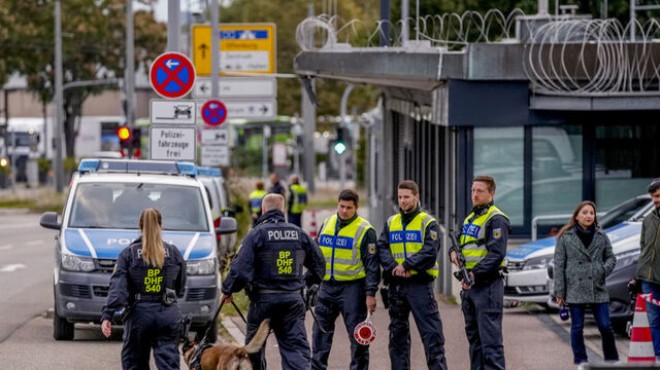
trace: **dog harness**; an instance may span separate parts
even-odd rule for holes
[[[201,364],[201,358],[204,350],[213,346],[212,344],[204,342],[194,346],[193,349],[193,353],[190,358],[190,363],[189,365],[191,370],[203,370]]]

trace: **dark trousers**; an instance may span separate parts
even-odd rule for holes
[[[124,325],[123,345],[121,355],[123,369],[140,370],[149,368],[149,362],[150,350],[153,348],[156,367],[160,370],[167,369],[179,369],[179,338],[181,326],[181,314],[177,304],[166,306],[160,303],[138,303],[132,310]]]
[[[614,335],[609,316],[609,307],[608,303],[596,303],[594,304],[573,304],[569,305],[571,317],[571,343],[574,356],[574,363],[577,364],[583,363],[588,361],[583,334],[585,311],[588,306],[591,306],[597,326],[601,335],[603,353],[605,361],[616,361],[620,359],[616,348]]]
[[[366,294],[364,289],[365,279],[351,282],[323,282],[320,287],[317,303],[314,310],[318,321],[313,325],[312,366],[314,370],[327,369],[328,360],[333,340],[336,319],[341,312],[351,345],[351,355],[350,370],[368,370],[369,356],[369,347],[361,345],[354,339],[353,332],[357,324],[365,320],[367,315],[366,300]]]
[[[421,282],[413,281],[402,283],[390,283],[389,298],[389,312],[390,316],[389,333],[389,351],[392,370],[410,370],[410,348],[411,344],[409,322],[409,315],[411,311],[415,322],[420,333],[426,356],[427,365],[430,370],[447,369],[444,346],[444,339],[442,323],[432,287],[432,282]]]
[[[470,290],[461,291],[462,309],[464,315],[466,335],[469,343],[469,351],[472,370],[478,370],[505,369],[505,362],[502,333],[503,303],[503,279],[497,279],[486,285],[473,286]]]
[[[261,322],[267,318],[271,319],[270,326],[277,339],[281,357],[283,370],[310,370],[310,349],[304,324],[306,310],[302,297],[299,293],[287,293],[285,294],[256,294],[252,296],[248,312],[246,342],[247,344],[254,337]],[[250,356],[254,370],[266,369],[265,354],[263,350]]]
[[[302,219],[302,213],[289,213],[291,212],[287,213],[287,221],[290,223],[295,225],[299,227],[302,227],[301,223]]]
[[[649,324],[652,336],[652,341],[656,358],[656,359],[660,359],[660,306],[646,302],[646,307]],[[645,294],[652,293],[652,297],[657,300],[660,296],[660,285],[642,280],[642,292]]]

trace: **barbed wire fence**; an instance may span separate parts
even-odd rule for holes
[[[520,9],[515,9],[508,14],[492,9],[483,14],[473,11],[468,11],[461,14],[449,13],[420,17],[417,22],[412,18],[395,22],[376,21],[344,20],[337,16],[320,15],[303,20],[296,29],[296,40],[301,49],[305,51],[379,47],[380,38],[386,28],[391,29],[389,46],[402,48],[419,47],[421,41],[431,47],[444,48],[449,51],[464,51],[469,43],[518,43],[524,48],[522,66],[534,89],[538,91],[556,94],[594,95],[603,94],[657,94],[660,90],[660,53],[655,52],[660,45],[660,22],[653,18],[641,23],[635,20],[635,41],[630,41],[630,30],[632,23],[623,24],[616,19],[589,19],[582,17],[558,16],[546,17],[544,22],[529,22],[535,18],[526,14]],[[402,39],[404,26],[411,29],[414,43]]]

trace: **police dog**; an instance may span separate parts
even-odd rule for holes
[[[257,352],[262,348],[268,336],[270,328],[268,319],[266,319],[260,325],[255,335],[249,343],[244,346],[240,346],[233,344],[219,343],[207,348],[203,348],[199,362],[201,366],[201,370],[253,370],[252,364],[248,356]],[[186,363],[190,369],[194,369],[191,366],[191,361],[194,354],[198,349],[198,342],[190,341],[187,337],[182,347],[183,356]]]

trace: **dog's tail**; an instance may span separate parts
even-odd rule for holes
[[[265,319],[260,325],[255,335],[252,339],[244,348],[247,353],[252,354],[258,352],[263,346],[269,334],[270,327],[269,325],[270,319]]]

